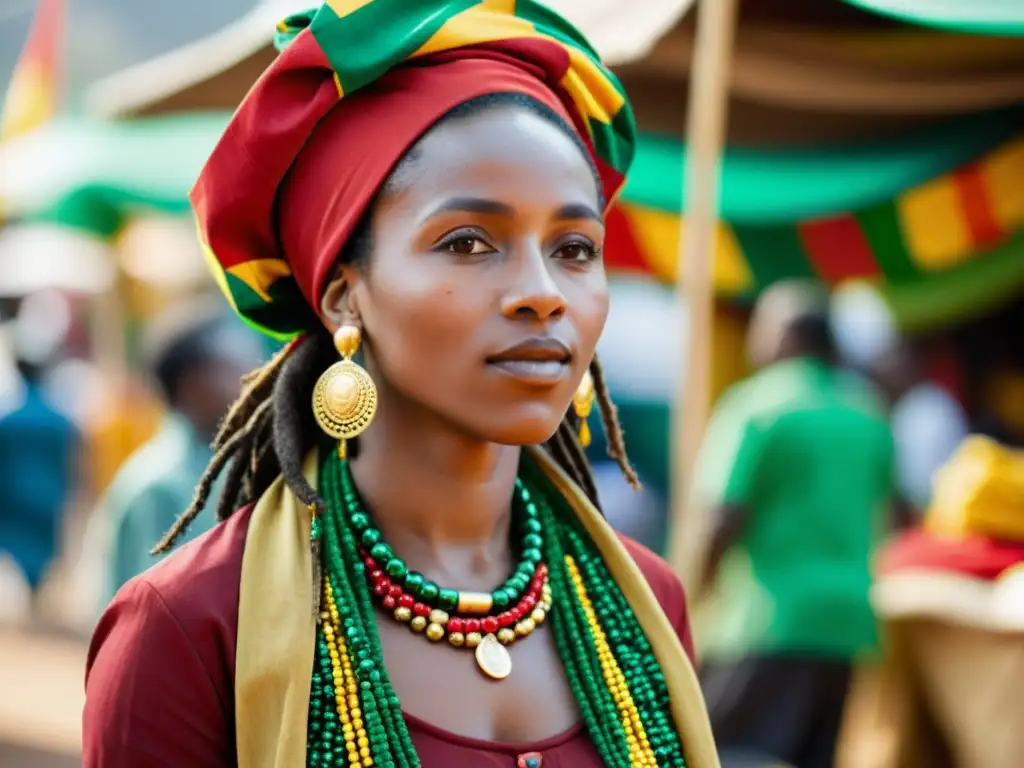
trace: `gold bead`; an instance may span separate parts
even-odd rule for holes
[[[532,618],[526,618],[517,623],[515,630],[516,634],[522,637],[526,636],[533,632],[536,628],[536,624]]]
[[[579,419],[584,422],[589,416],[592,410],[595,397],[595,386],[592,376],[589,371],[585,371],[583,376],[573,397],[573,406]]]
[[[476,648],[482,641],[482,635],[477,632],[470,632],[465,637],[465,645],[469,648]]]
[[[444,625],[449,621],[449,616],[446,612],[440,609],[435,609],[430,613],[429,620],[430,622],[435,624]]]
[[[397,607],[394,612],[395,619],[403,623],[408,622],[412,619],[412,610],[406,607]]]
[[[497,639],[504,645],[512,644],[516,638],[516,634],[514,630],[506,627],[498,630]]]
[[[361,330],[358,326],[352,325],[343,325],[335,332],[333,340],[337,350],[344,358],[351,358],[359,348],[361,341]]]
[[[543,609],[538,607],[533,610],[530,617],[536,624],[540,624],[544,621],[546,617],[546,613]]]
[[[426,637],[431,641],[435,642],[440,640],[444,637],[445,633],[444,627],[440,624],[436,623],[430,623],[426,629]]]
[[[423,632],[428,624],[426,617],[420,616],[416,616],[411,619],[410,624],[411,629],[416,632]]]
[[[458,614],[486,615],[490,613],[493,606],[492,596],[488,593],[468,592],[459,592],[458,610]]]

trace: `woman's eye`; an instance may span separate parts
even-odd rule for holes
[[[494,249],[481,239],[473,236],[461,236],[450,240],[444,244],[444,249],[450,253],[461,256],[470,256],[493,252]]]
[[[557,257],[564,260],[576,263],[588,263],[596,259],[600,254],[600,250],[592,244],[587,242],[575,241],[566,244],[560,247],[556,253]]]

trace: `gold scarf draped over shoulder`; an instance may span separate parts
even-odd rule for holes
[[[295,768],[305,765],[308,706],[317,629],[310,608],[313,598],[309,511],[279,478],[260,499],[252,513],[242,561],[235,677],[236,744],[239,768]],[[530,448],[530,455],[571,507],[595,543],[620,589],[633,609],[662,668],[671,699],[672,714],[682,742],[689,768],[719,768],[719,763],[697,677],[680,642],[645,579],[611,527],[578,488],[542,449]],[[306,460],[305,475],[316,488],[319,462],[315,451]]]

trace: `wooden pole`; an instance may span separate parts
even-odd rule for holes
[[[700,570],[707,524],[690,504],[695,464],[710,412],[711,327],[714,309],[713,261],[717,243],[719,175],[727,109],[729,68],[739,0],[704,0],[699,3],[689,101],[687,135],[687,161],[683,180],[686,201],[685,222],[680,238],[676,282],[679,295],[686,298],[687,331],[681,334],[681,342],[686,344],[673,411],[671,458],[672,480],[669,528],[669,561],[690,588]]]

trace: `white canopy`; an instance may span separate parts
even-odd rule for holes
[[[108,289],[115,277],[115,268],[107,244],[86,234],[75,232],[60,226],[43,223],[10,225],[0,233],[0,296],[14,297],[27,295],[46,289],[53,289],[92,294],[98,294]]]
[[[289,14],[307,9],[314,0],[265,0],[251,12],[232,24],[190,44],[102,79],[88,91],[86,98],[89,111],[102,116],[121,117],[143,114],[165,102],[213,85],[216,79],[249,62],[262,67],[273,57],[272,40],[276,23]],[[547,4],[571,21],[585,33],[608,64],[623,64],[643,57],[657,41],[685,15],[696,0],[637,0],[627,3],[618,0],[548,0]]]

